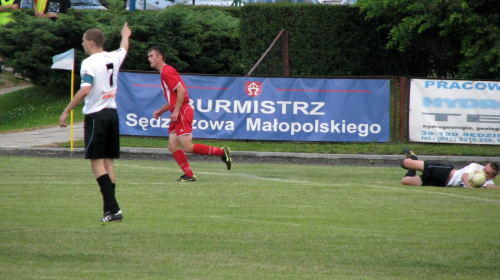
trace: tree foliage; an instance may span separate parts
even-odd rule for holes
[[[167,62],[183,73],[244,75],[257,62],[281,29],[288,30],[291,75],[296,77],[313,76],[406,76],[481,79],[500,79],[500,0],[358,0],[358,6],[290,4],[251,4],[238,8],[176,5],[160,11],[138,11],[130,13],[123,9],[123,0],[109,0],[109,11],[76,10],[72,9],[55,20],[35,17],[32,10],[12,11],[15,21],[0,27],[0,54],[8,64],[38,85],[50,86],[56,92],[67,94],[70,71],[50,70],[53,55],[75,48],[75,87],[79,81],[78,71],[81,61],[86,57],[81,46],[82,36],[85,30],[92,28],[101,28],[106,36],[105,50],[111,50],[119,46],[121,38],[120,31],[124,23],[128,22],[133,32],[130,42],[130,50],[122,68],[126,70],[151,71],[147,58],[147,49],[157,45],[165,49]],[[278,76],[282,73],[281,49],[279,43],[253,75]]]
[[[377,23],[370,19],[365,20],[358,8],[342,5],[273,4],[257,4],[242,6],[241,21],[241,35],[242,55],[245,68],[250,69],[260,58],[282,29],[288,30],[289,36],[289,57],[292,76],[360,76],[393,75],[392,73],[407,73],[396,66],[387,67],[391,52],[384,49],[383,33],[376,30]],[[277,44],[255,70],[254,75],[276,76],[282,74],[281,63],[281,40],[277,40]]]
[[[396,49],[411,56],[420,53],[424,59],[417,63],[426,63],[429,67],[429,76],[483,79],[500,79],[500,0],[477,0],[473,1],[459,0],[358,0],[357,5],[371,18],[383,19],[385,23],[379,27],[390,30],[386,47]],[[417,68],[423,66],[417,64]]]
[[[174,66],[181,72],[215,74],[242,73],[240,58],[239,33],[238,31],[239,19],[232,16],[230,12],[213,9],[182,6],[176,6],[160,11],[139,11],[132,13],[125,11],[122,0],[110,0],[109,11],[93,10],[78,10],[70,9],[67,14],[61,14],[57,20],[35,17],[32,11],[13,11],[15,21],[0,28],[0,55],[5,59],[7,64],[13,67],[24,76],[30,78],[34,84],[51,87],[56,93],[67,94],[69,87],[70,71],[58,70],[50,70],[53,56],[73,48],[75,49],[75,87],[79,82],[80,62],[87,57],[81,46],[83,33],[88,29],[99,28],[104,32],[106,40],[104,48],[109,51],[118,48],[121,40],[120,30],[127,21],[132,31],[129,53],[121,69],[126,70],[153,71],[147,60],[147,50],[153,46],[160,46],[165,49],[168,63]]]

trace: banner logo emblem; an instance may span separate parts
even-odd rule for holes
[[[259,95],[260,95],[262,88],[262,82],[245,82],[246,94],[251,97],[255,97]]]

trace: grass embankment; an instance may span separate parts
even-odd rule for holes
[[[306,143],[284,142],[252,141],[235,141],[195,140],[194,142],[201,142],[216,146],[229,146],[236,151],[259,151],[338,154],[369,154],[388,155],[401,154],[403,147],[412,147],[418,154],[425,155],[483,156],[500,156],[500,149],[494,146],[443,144],[395,144],[373,143]],[[24,130],[48,126],[56,126],[61,112],[70,100],[70,93],[66,96],[56,96],[52,94],[50,88],[32,87],[26,89],[0,96],[0,131]],[[126,147],[166,148],[166,140],[158,138],[138,137],[122,137],[121,146]],[[83,116],[81,112],[82,104],[75,111],[75,122],[83,121]],[[83,147],[83,141],[77,141],[74,147]],[[61,145],[69,148],[69,143]]]

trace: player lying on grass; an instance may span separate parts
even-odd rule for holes
[[[413,151],[404,148],[403,152],[407,158],[403,160],[402,168],[409,170],[401,180],[402,185],[417,186],[459,187],[476,188],[468,181],[469,173],[475,170],[483,171],[486,177],[486,181],[479,187],[497,189],[500,187],[494,185],[493,179],[496,177],[499,172],[499,166],[495,163],[488,163],[485,167],[476,163],[471,163],[461,169],[454,169],[454,166],[434,162],[418,160],[418,158]],[[418,176],[416,175],[416,171],[421,171],[422,175]]]

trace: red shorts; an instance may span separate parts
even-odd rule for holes
[[[169,127],[169,135],[175,132],[178,136],[179,136],[192,133],[192,125],[194,117],[194,111],[192,107],[188,104],[186,102],[181,108],[180,113],[179,111],[178,121],[174,122],[171,121]]]

